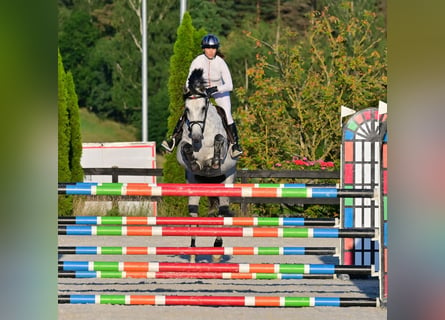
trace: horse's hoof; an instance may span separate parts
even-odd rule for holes
[[[221,239],[215,239],[214,243],[214,247],[222,247],[223,245],[223,240]]]
[[[350,280],[350,276],[347,274],[341,274],[337,275],[337,278],[340,280],[345,281]]]
[[[222,255],[212,255],[212,263],[220,263],[221,261]]]
[[[220,163],[219,159],[217,160],[213,160],[212,163],[212,169],[219,169],[220,167]]]
[[[196,162],[191,163],[190,168],[191,166],[191,171],[193,172],[197,172],[201,170],[201,167],[199,163],[195,161]]]
[[[190,255],[190,260],[189,258],[190,263],[196,263],[196,255]]]
[[[224,217],[234,217],[235,215],[235,213],[234,212],[230,210],[228,206],[220,206],[218,212],[219,216]]]

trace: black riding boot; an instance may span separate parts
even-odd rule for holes
[[[222,107],[218,106],[215,106],[218,114],[220,115],[224,128],[225,129],[229,140],[232,145],[231,156],[234,158],[240,156],[243,152],[239,143],[237,128],[234,122],[230,125],[228,125],[227,121],[227,117],[225,111]]]
[[[237,128],[235,123],[233,123],[228,126],[228,127],[230,130],[231,134],[233,138],[232,155],[232,157],[236,157],[240,156],[243,152],[243,151],[239,143],[239,140]]]
[[[171,138],[168,140],[164,140],[161,144],[161,146],[169,152],[172,152],[176,145],[178,145],[182,138],[183,131],[183,127],[186,117],[184,113],[179,119],[173,131]]]

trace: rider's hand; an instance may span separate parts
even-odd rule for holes
[[[212,95],[219,90],[217,88],[216,86],[212,86],[214,87],[210,87],[206,89],[206,92],[207,96],[211,96]]]

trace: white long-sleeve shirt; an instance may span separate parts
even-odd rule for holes
[[[207,58],[204,53],[196,57],[192,62],[190,66],[188,78],[194,69],[203,69],[203,77],[208,87],[212,87],[216,86],[218,91],[213,94],[216,104],[223,108],[226,114],[228,124],[234,123],[231,113],[231,106],[230,93],[233,89],[232,77],[229,69],[225,61],[221,57],[217,55],[212,59]],[[188,79],[186,84],[188,87]]]
[[[229,92],[233,90],[233,86],[231,74],[227,65],[225,61],[221,57],[217,55],[212,59],[208,59],[205,54],[201,54],[194,59],[191,64],[188,77],[194,69],[203,69],[203,75],[204,79],[207,83],[207,87],[211,87],[215,86],[218,88],[218,92]]]

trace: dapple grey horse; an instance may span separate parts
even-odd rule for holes
[[[184,88],[185,114],[187,119],[183,127],[183,132],[182,139],[177,148],[177,160],[186,170],[186,177],[187,183],[234,183],[236,171],[237,158],[231,158],[229,142],[222,120],[215,106],[211,103],[210,98],[206,93],[205,88],[205,82],[202,76],[204,70],[200,69],[196,69],[192,71],[188,80],[188,87]],[[229,209],[229,197],[209,198],[211,205],[218,203],[218,216],[231,216],[232,214]],[[198,210],[200,197],[196,196],[190,196],[188,202],[188,211],[191,216],[198,216]],[[215,247],[222,247],[222,237],[216,237],[214,244]],[[192,237],[191,243],[191,247],[195,247],[195,237]],[[221,257],[213,256],[213,262],[218,262]],[[195,257],[191,256],[190,261],[195,263]]]

